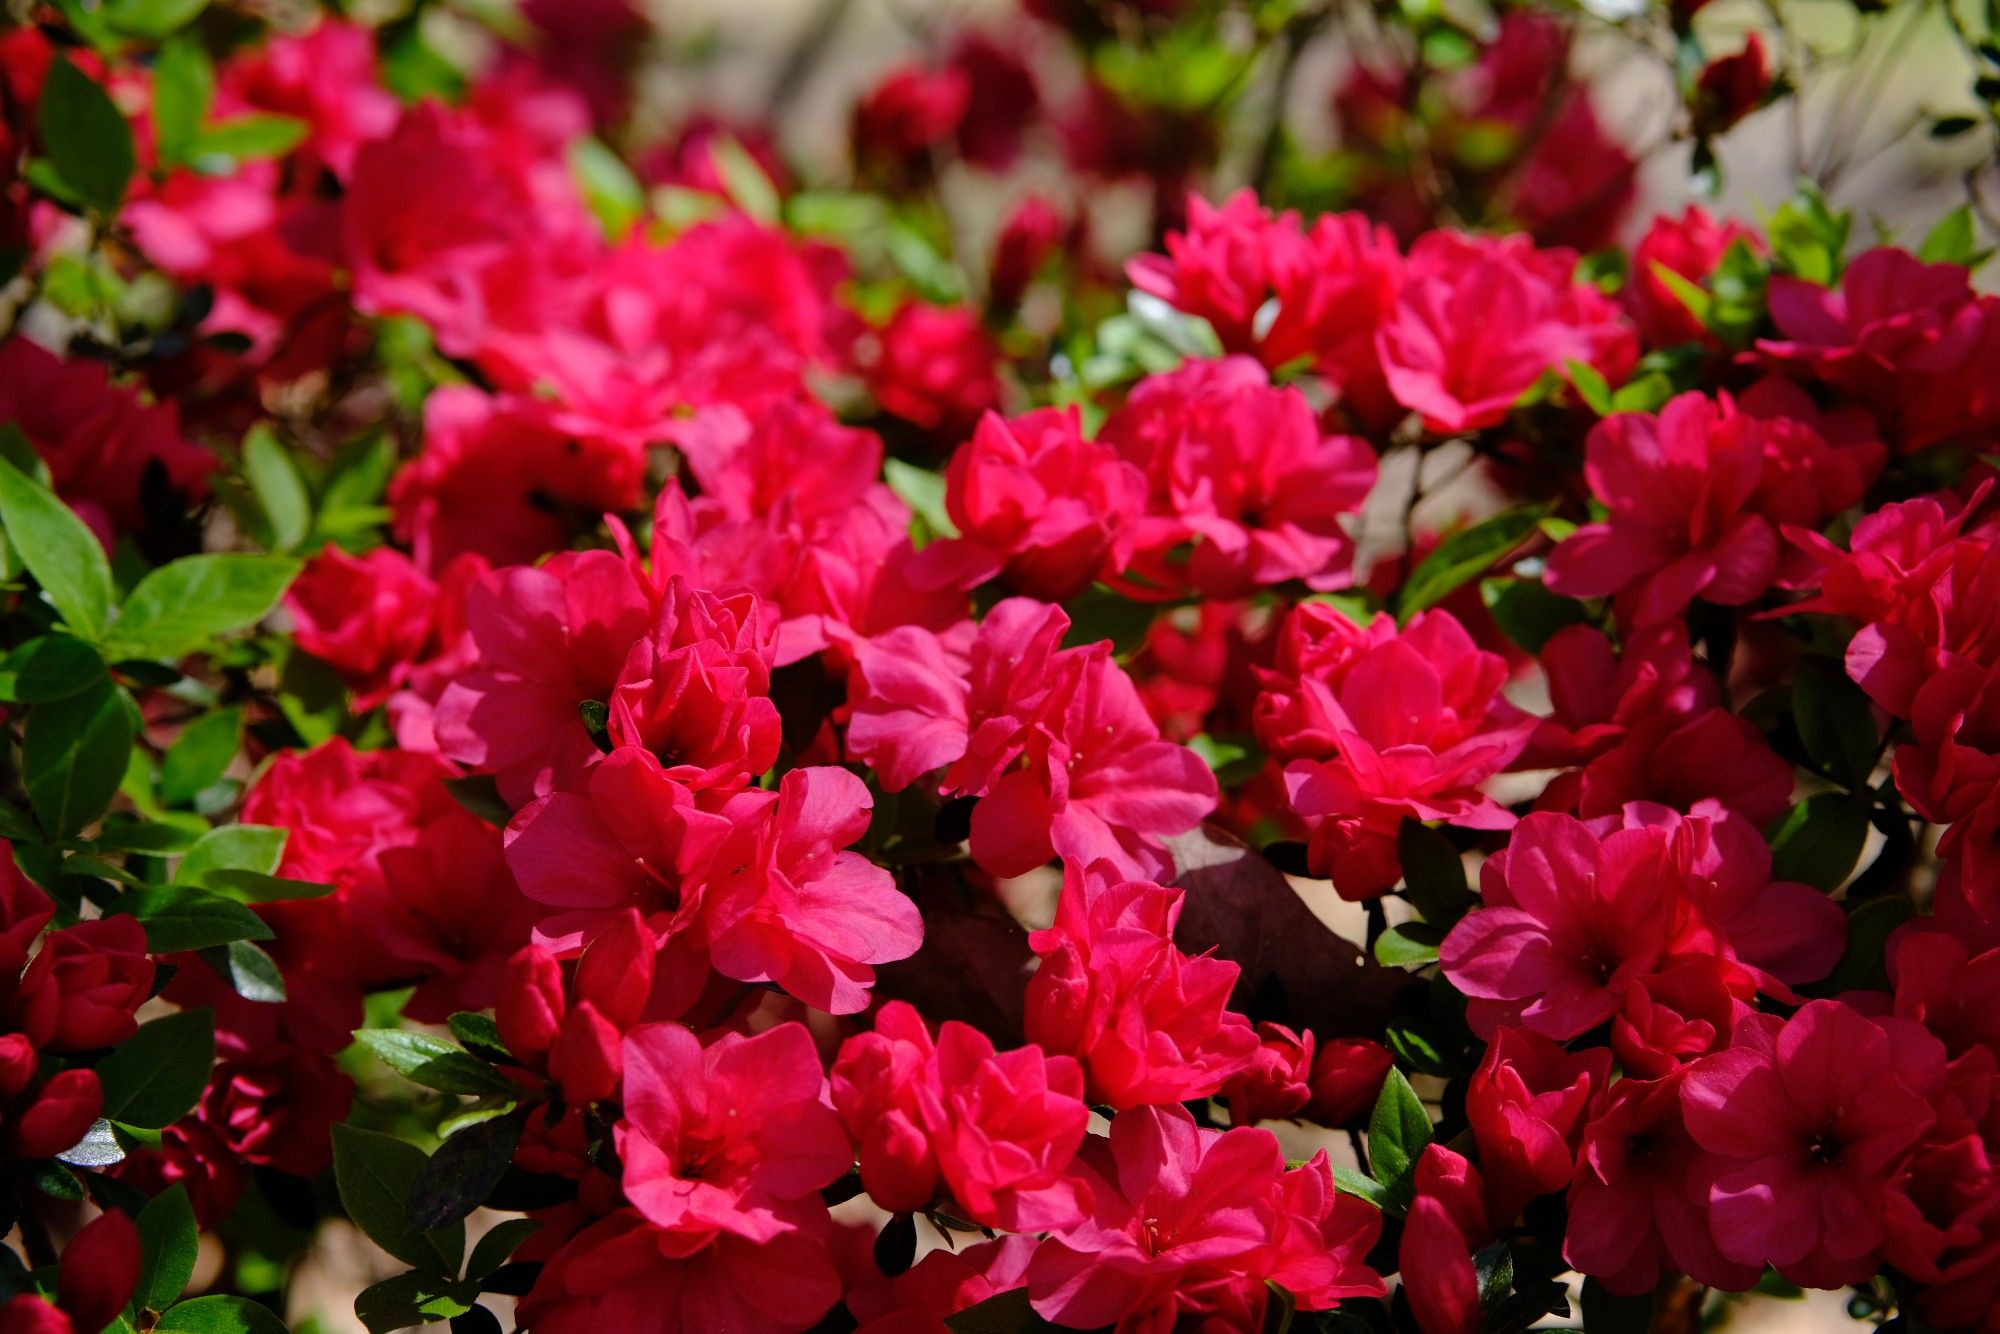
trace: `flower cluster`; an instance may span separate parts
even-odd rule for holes
[[[2000,299],[1980,291],[1973,213],[1849,256],[1850,219],[1809,188],[1758,227],[1692,207],[1630,226],[1640,164],[1571,67],[1597,19],[1551,8],[1377,16],[1388,41],[1355,40],[1331,95],[1338,146],[1289,122],[1293,72],[1341,11],[1308,4],[1029,0],[1006,22],[942,25],[837,116],[849,165],[789,161],[781,119],[664,105],[650,62],[696,63],[630,0],[528,1],[260,26],[268,6],[33,4],[0,46],[0,1049],[0,1331],[283,1330],[328,1225],[355,1228],[401,1269],[351,1296],[368,1329],[599,1331],[1339,1330],[1511,1334],[1580,1305],[1588,1329],[1696,1328],[1707,1291],[1837,1288],[1884,1328],[2000,1331]],[[1688,2],[1620,22],[1675,55],[1676,133],[1711,167],[1714,140],[1796,84],[1759,32],[1725,41]]]

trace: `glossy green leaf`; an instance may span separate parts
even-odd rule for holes
[[[358,1041],[390,1067],[415,1082],[443,1092],[471,1095],[509,1094],[519,1092],[512,1081],[484,1061],[452,1043],[418,1032],[393,1029],[362,1029],[355,1034]]]
[[[243,709],[233,705],[201,715],[185,727],[166,753],[160,768],[159,799],[168,806],[183,806],[222,778],[239,751]]]
[[[183,1302],[166,1312],[154,1328],[160,1334],[289,1334],[284,1322],[266,1307],[245,1297],[222,1295],[211,1295]]]
[[[273,938],[272,929],[245,905],[224,896],[191,886],[173,886],[121,894],[111,911],[136,917],[146,929],[151,953],[167,953],[203,949],[237,940],[263,940]]]
[[[134,588],[109,636],[110,643],[130,656],[175,659],[194,651],[221,634],[255,624],[272,610],[301,565],[288,557],[243,553],[189,555],[151,572]]]
[[[288,835],[287,829],[268,826],[238,824],[218,828],[203,836],[185,856],[175,871],[172,883],[179,886],[204,887],[216,871],[241,870],[263,875],[272,875],[280,863]]]
[[[51,838],[66,838],[78,832],[103,813],[117,792],[133,745],[135,726],[129,701],[108,678],[100,678],[93,686],[74,696],[37,705],[29,711],[23,734],[22,757],[23,778],[29,801],[39,823]]]
[[[205,1008],[166,1015],[142,1025],[134,1036],[119,1045],[96,1066],[104,1097],[103,1114],[108,1120],[145,1129],[164,1128],[193,1108],[207,1083],[214,1056],[213,1015]]]
[[[1536,506],[1506,511],[1445,539],[1416,568],[1398,599],[1399,620],[1406,621],[1416,613],[1436,604],[1466,583],[1486,573],[1493,565],[1532,536],[1549,507]]]
[[[135,1218],[143,1255],[139,1282],[131,1301],[135,1309],[165,1310],[178,1298],[192,1276],[199,1248],[199,1230],[185,1186],[176,1182],[150,1201]]]
[[[4,460],[0,460],[0,525],[4,525],[8,539],[49,600],[72,630],[86,639],[96,639],[106,626],[114,595],[109,563],[96,537],[76,514],[46,487]],[[54,68],[68,68],[59,60]]]
[[[455,1272],[464,1241],[462,1224],[433,1235],[410,1227],[406,1215],[406,1200],[427,1159],[421,1150],[394,1137],[344,1124],[333,1126],[334,1168],[339,1198],[350,1217],[365,1234],[396,1258],[436,1276]]]

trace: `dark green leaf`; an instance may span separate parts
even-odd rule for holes
[[[203,949],[237,940],[265,940],[274,937],[271,928],[249,908],[233,900],[202,889],[185,886],[172,886],[121,894],[111,911],[135,916],[146,929],[151,953],[161,954]]]
[[[95,1067],[104,1093],[103,1116],[113,1121],[145,1129],[161,1129],[193,1108],[207,1082],[214,1057],[213,1015],[205,1008],[166,1015],[142,1025],[134,1036],[119,1045]]]
[[[394,1137],[344,1124],[333,1126],[334,1168],[339,1198],[350,1217],[363,1232],[393,1256],[427,1272],[440,1275],[455,1272],[463,1243],[463,1227],[456,1225],[435,1237],[408,1226],[405,1204],[426,1160],[421,1150]]]
[[[1506,1297],[1513,1287],[1514,1273],[1512,1254],[1505,1241],[1495,1241],[1483,1247],[1474,1254],[1473,1259],[1481,1306],[1490,1310]]]
[[[1448,929],[1472,907],[1472,900],[1462,858],[1444,834],[1414,819],[1405,818],[1398,832],[1398,854],[1404,875],[1406,896],[1422,915],[1425,922],[1442,931]]]
[[[1633,1296],[1619,1296],[1608,1291],[1597,1280],[1586,1278],[1581,1291],[1581,1311],[1583,1328],[1586,1334],[1645,1334],[1653,1327],[1654,1297],[1650,1291]]]
[[[1388,928],[1378,936],[1374,946],[1374,955],[1378,963],[1393,967],[1409,967],[1425,965],[1436,961],[1443,933],[1425,923],[1411,922]]]
[[[197,38],[183,37],[167,43],[154,65],[152,97],[158,154],[163,167],[183,165],[198,137],[214,96],[214,71],[208,54]]]
[[[160,1334],[288,1334],[285,1323],[266,1307],[246,1297],[213,1295],[182,1302],[165,1313],[154,1328]]]
[[[13,546],[49,601],[72,630],[94,640],[106,626],[113,597],[113,580],[104,550],[87,526],[52,491],[4,460],[0,460],[0,522]],[[68,65],[58,59],[53,69],[69,69]]]
[[[512,1081],[483,1061],[458,1046],[423,1033],[390,1029],[366,1029],[356,1032],[356,1039],[386,1064],[413,1081],[444,1092],[472,1095],[509,1094],[519,1091]]]
[[[1406,1207],[1414,1192],[1413,1173],[1417,1158],[1432,1139],[1433,1128],[1426,1110],[1405,1076],[1391,1067],[1371,1117],[1367,1142],[1369,1162],[1373,1174],[1397,1205]]]
[[[331,894],[335,887],[327,884],[278,877],[243,869],[219,869],[204,875],[204,888],[227,895],[243,903],[260,903],[319,898]]]
[[[295,558],[245,553],[221,553],[184,557],[149,573],[133,591],[110,635],[111,642],[134,656],[173,659],[194,651],[221,634],[254,624],[270,612],[301,565]]]
[[[221,827],[203,835],[181,861],[174,874],[173,885],[205,888],[211,876],[220,871],[246,871],[265,876],[273,874],[281,861],[288,831],[278,827],[239,824]]]
[[[193,845],[203,831],[198,827],[167,821],[123,821],[107,823],[99,832],[94,842],[99,851],[132,851],[153,854],[164,854],[184,851]]]
[[[1072,623],[1062,642],[1065,648],[1109,640],[1115,655],[1127,655],[1142,643],[1158,611],[1157,605],[1137,602],[1099,586],[1094,586],[1066,604]]]
[[[524,1111],[473,1123],[445,1140],[425,1164],[406,1201],[408,1223],[418,1230],[427,1232],[460,1221],[487,1202],[511,1162],[521,1138],[526,1115]]]
[[[450,1319],[470,1310],[478,1295],[476,1284],[451,1280],[410,1271],[374,1284],[356,1296],[354,1311],[372,1334],[390,1334],[394,1331]]]
[[[1550,592],[1539,580],[1509,577],[1485,579],[1481,585],[1482,599],[1502,632],[1512,641],[1529,652],[1539,654],[1550,638],[1568,626],[1584,623],[1588,617],[1586,609],[1579,601]]]
[[[448,1026],[451,1032],[470,1048],[485,1048],[504,1055],[507,1050],[493,1018],[483,1014],[471,1012],[456,1012],[449,1017]]]
[[[243,471],[270,527],[271,545],[275,551],[295,550],[310,533],[313,519],[310,495],[290,455],[268,426],[260,424],[249,432],[243,444]]]
[[[163,759],[160,777],[160,801],[169,806],[181,806],[221,779],[238,752],[243,711],[239,705],[203,714],[184,728]]]
[[[22,752],[23,778],[30,804],[43,829],[54,839],[72,836],[102,814],[116,793],[126,769],[135,733],[131,708],[123,693],[106,677],[73,697],[36,705],[29,712],[24,729]]]
[[[117,212],[135,167],[134,141],[129,125],[106,91],[62,56],[57,56],[48,69],[38,108],[38,129],[50,162],[67,187],[87,203],[106,215]]]
[[[516,1218],[503,1221],[482,1235],[474,1247],[466,1268],[466,1276],[473,1281],[482,1280],[507,1261],[515,1249],[541,1226],[540,1220],[529,1218]]]
[[[1029,1289],[1022,1287],[997,1294],[945,1318],[943,1323],[954,1334],[1030,1334],[1059,1328],[1040,1317],[1031,1307]]]
[[[147,1203],[135,1219],[142,1246],[143,1259],[139,1283],[131,1301],[135,1309],[165,1310],[179,1296],[192,1276],[199,1245],[198,1227],[185,1187],[177,1182]]]
[[[1398,599],[1399,619],[1405,622],[1416,613],[1437,603],[1467,582],[1483,574],[1508,553],[1532,536],[1550,507],[1543,505],[1506,511],[1445,539],[1419,564]]]
[[[346,688],[338,674],[328,665],[292,645],[286,652],[279,680],[279,707],[284,716],[308,746],[317,745],[334,736],[346,716]]]
[[[91,645],[68,635],[58,633],[41,636],[13,650],[0,663],[0,699],[31,704],[71,697],[96,684],[105,674],[103,659]]]
[[[499,794],[494,778],[490,775],[481,774],[444,780],[444,785],[458,804],[468,812],[489,824],[504,829],[512,819],[513,810]]]
[[[87,1194],[81,1182],[75,1174],[53,1158],[24,1163],[21,1170],[28,1184],[39,1193],[54,1199],[80,1203],[85,1199]]]
[[[1820,793],[1793,807],[1771,833],[1774,879],[1801,882],[1829,892],[1839,889],[1851,873],[1864,848],[1869,830],[1869,811],[1864,801],[1839,793]]]
[[[1841,961],[1827,978],[1812,989],[1818,994],[1835,995],[1851,990],[1886,990],[1885,947],[1890,935],[1915,915],[1914,906],[1901,894],[1867,900],[1851,908],[1848,915],[1848,942]]]
[[[276,963],[266,951],[249,941],[239,940],[199,951],[201,957],[245,999],[261,1003],[283,1003],[287,995],[282,975]]]
[[[1871,705],[1865,693],[1843,674],[1839,676],[1811,667],[1801,668],[1793,685],[1794,720],[1807,754],[1824,773],[1852,791],[1866,787],[1873,770],[1880,740]]]

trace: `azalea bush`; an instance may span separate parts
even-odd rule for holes
[[[1759,215],[1647,202],[1640,166],[1713,191],[1739,128],[1818,113],[1790,103],[1832,59],[1815,35],[1684,4],[1654,9],[1038,0],[967,23],[918,7],[905,62],[869,72],[835,159],[787,152],[778,129],[848,12],[828,4],[784,60],[761,116],[693,97],[714,44],[618,0],[286,6],[197,0],[16,2],[0,45],[0,704],[0,1332],[250,1334],[296,1329],[795,1332],[1697,1330],[1744,1299],[1844,1289],[1852,1317],[1907,1333],[2000,1328],[2000,302],[1978,290],[2000,45],[1960,9],[1862,6],[1851,42],[1930,19],[1952,45],[1957,95],[1909,131],[1959,205],[1892,236],[1809,180]],[[1659,145],[1628,143],[1573,56],[1608,41],[1657,72],[1671,98]],[[1304,76],[1327,50],[1343,57],[1322,97]]]

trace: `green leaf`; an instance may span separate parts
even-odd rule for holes
[[[1940,262],[1967,265],[1972,262],[1976,245],[1976,234],[1971,210],[1968,205],[1961,205],[1938,222],[1925,237],[1918,252],[1919,258],[1930,263]]]
[[[1571,358],[1566,364],[1571,382],[1584,402],[1600,417],[1609,416],[1614,410],[1612,402],[1612,390],[1606,378],[1591,365]]]
[[[266,1307],[248,1298],[236,1296],[216,1295],[196,1298],[179,1304],[167,1311],[153,1328],[160,1334],[289,1334],[284,1322]]]
[[[112,1121],[145,1129],[161,1129],[178,1119],[196,1104],[207,1082],[214,1057],[213,1014],[206,1008],[178,1012],[150,1021],[98,1063],[96,1069],[104,1094],[103,1116]]]
[[[890,457],[884,464],[884,478],[886,483],[924,525],[926,540],[956,537],[958,532],[948,513],[946,505],[946,482],[942,475]]]
[[[466,1268],[466,1278],[476,1282],[485,1278],[504,1264],[518,1246],[541,1226],[540,1221],[532,1218],[515,1218],[502,1221],[484,1234],[474,1246]]]
[[[1596,1279],[1586,1278],[1581,1291],[1581,1311],[1583,1328],[1586,1334],[1645,1334],[1652,1328],[1654,1313],[1654,1295],[1651,1291],[1632,1296],[1619,1296],[1608,1291]]]
[[[1416,1160],[1433,1138],[1433,1129],[1427,1111],[1401,1071],[1391,1067],[1371,1117],[1367,1141],[1371,1171],[1398,1207],[1406,1207],[1414,1193],[1413,1176]]]
[[[1446,539],[1419,565],[1404,588],[1398,602],[1399,619],[1405,624],[1415,613],[1436,604],[1465,583],[1487,572],[1495,563],[1534,534],[1541,519],[1549,512],[1549,506],[1544,505],[1508,510]]]
[[[1398,832],[1398,857],[1404,873],[1405,895],[1428,923],[1442,932],[1457,922],[1473,905],[1462,857],[1444,834],[1415,819],[1405,818]]]
[[[1842,959],[1829,976],[1811,989],[1816,994],[1831,996],[1850,990],[1887,990],[1885,947],[1891,933],[1915,916],[1914,905],[1903,895],[1891,895],[1866,900],[1850,907],[1848,915],[1848,941]]]
[[[492,774],[476,774],[458,778],[443,780],[443,785],[460,807],[488,824],[504,829],[511,821],[514,813],[512,807],[502,798]]]
[[[136,1310],[165,1310],[181,1294],[191,1277],[198,1253],[199,1231],[185,1186],[177,1182],[148,1202],[135,1218],[143,1256],[139,1282],[131,1303]]]
[[[429,1273],[442,1275],[455,1272],[464,1241],[462,1225],[455,1225],[437,1236],[412,1229],[406,1219],[406,1202],[427,1158],[421,1150],[397,1138],[345,1124],[333,1126],[334,1169],[339,1198],[350,1217],[365,1234],[393,1256]]]
[[[1134,601],[1101,586],[1094,586],[1064,604],[1072,623],[1062,642],[1065,648],[1109,640],[1115,655],[1124,656],[1141,646],[1159,610],[1158,605]]]
[[[1821,793],[1801,802],[1781,818],[1771,835],[1773,858],[1772,876],[1776,880],[1801,882],[1832,893],[1845,883],[1865,847],[1869,826],[1869,808],[1864,801],[1839,793]]]
[[[107,678],[100,678],[96,684],[72,697],[36,705],[30,711],[24,728],[22,750],[23,781],[35,816],[50,838],[65,838],[77,833],[105,811],[118,789],[127,766],[135,733],[131,708],[123,693]]]
[[[1481,581],[1481,597],[1499,628],[1513,643],[1536,655],[1557,632],[1571,625],[1586,623],[1588,611],[1578,600],[1550,592],[1538,579],[1499,577]]]
[[[287,552],[294,550],[310,535],[313,519],[311,497],[290,455],[267,424],[261,423],[250,431],[243,444],[242,470],[269,524],[272,550]]]
[[[184,806],[200,793],[221,779],[238,752],[243,711],[239,705],[204,714],[186,726],[167,752],[162,763],[159,788],[160,801],[169,806]]]
[[[778,220],[780,212],[780,197],[776,187],[760,163],[733,136],[721,135],[711,140],[708,147],[711,160],[730,198],[743,212],[760,221],[771,222]]]
[[[645,213],[646,199],[644,187],[623,160],[600,140],[591,136],[581,136],[570,143],[567,163],[585,202],[609,239],[616,240],[624,236]]]
[[[199,955],[246,1000],[261,1003],[283,1003],[287,994],[281,971],[268,953],[253,942],[240,940],[201,950]]]
[[[453,1318],[469,1311],[479,1296],[476,1283],[451,1280],[415,1272],[410,1272],[375,1283],[355,1298],[354,1311],[372,1334],[391,1334],[395,1331]]]
[[[1333,1169],[1336,1186],[1339,1191],[1364,1200],[1380,1209],[1388,1207],[1393,1203],[1390,1193],[1372,1177],[1340,1164],[1335,1164]]]
[[[172,879],[175,886],[204,887],[215,872],[225,870],[244,870],[267,876],[274,873],[281,861],[289,831],[276,827],[240,824],[222,827],[203,835],[181,861]]]
[[[194,20],[207,5],[208,0],[110,0],[103,8],[103,18],[113,29],[130,36],[156,41],[168,37]]]
[[[205,49],[196,38],[182,37],[167,43],[154,64],[152,98],[158,152],[161,165],[171,167],[183,164],[192,150],[213,100],[215,85],[213,66]]]
[[[1390,927],[1378,936],[1374,948],[1374,955],[1378,963],[1393,967],[1421,966],[1436,961],[1443,933],[1426,923],[1412,922]]]
[[[248,904],[321,898],[331,894],[335,887],[328,884],[279,877],[248,870],[225,868],[210,872],[203,877],[203,887]]]
[[[1867,787],[1875,765],[1880,739],[1871,703],[1865,693],[1846,676],[1808,667],[1799,671],[1792,690],[1794,719],[1806,752],[1821,771],[1854,792]]]
[[[193,845],[204,830],[166,821],[131,821],[105,824],[93,841],[100,851],[133,851],[151,854],[164,854],[184,851]],[[198,823],[200,817],[189,817]]]
[[[47,488],[4,460],[0,460],[0,522],[13,546],[47,598],[70,628],[85,638],[96,639],[105,628],[113,598],[113,584],[109,563],[99,542],[79,517]],[[70,68],[59,59],[53,69]]]
[[[90,206],[107,215],[117,212],[135,168],[135,151],[130,125],[102,87],[59,54],[48,68],[38,107],[38,129],[49,161],[65,185]]]
[[[22,1171],[29,1184],[38,1192],[51,1198],[72,1202],[81,1202],[87,1198],[87,1193],[78,1177],[55,1159],[44,1159],[23,1164]]]
[[[191,156],[196,158],[221,157],[237,162],[278,157],[289,152],[305,139],[309,127],[302,119],[284,115],[257,113],[233,118],[210,127],[199,136]]]
[[[484,1014],[472,1012],[456,1012],[448,1018],[448,1028],[463,1043],[470,1048],[482,1047],[501,1054],[507,1054],[507,1048],[492,1017]]]
[[[523,1111],[475,1123],[448,1137],[425,1163],[406,1201],[407,1220],[416,1230],[428,1232],[462,1220],[487,1201],[507,1170],[520,1143],[527,1112]]]
[[[186,556],[151,572],[134,588],[110,634],[110,641],[132,656],[174,659],[195,651],[218,635],[256,623],[269,613],[301,566],[299,561],[287,557],[241,553]]]
[[[346,691],[344,683],[333,668],[292,645],[288,645],[279,677],[279,709],[308,746],[318,745],[335,735],[346,716]]]
[[[273,938],[272,929],[245,905],[220,895],[190,886],[173,886],[121,894],[110,911],[135,916],[147,930],[150,952],[160,954],[203,949],[237,940],[261,940]]]
[[[471,1095],[512,1094],[519,1091],[515,1084],[484,1061],[452,1043],[418,1032],[393,1029],[362,1029],[354,1034],[359,1042],[390,1067],[415,1082],[443,1092]]]
[[[105,666],[99,653],[90,645],[67,634],[55,633],[37,637],[11,651],[0,663],[0,699],[31,705],[76,696],[104,679]]]

